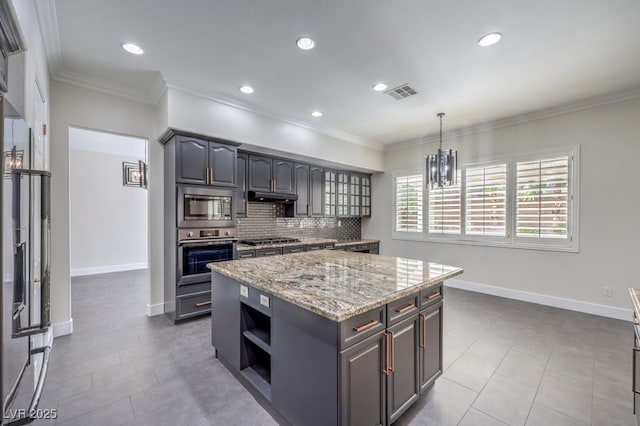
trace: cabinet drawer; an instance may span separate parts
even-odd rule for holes
[[[268,316],[271,316],[272,297],[270,294],[261,291],[253,287],[241,284],[238,290],[240,293],[240,301],[252,307],[262,313]]]
[[[419,308],[419,294],[415,294],[387,304],[386,315],[387,313],[386,323],[388,327],[404,319],[416,314]]]
[[[305,251],[303,246],[295,246],[293,247],[283,247],[282,252],[283,250],[283,254],[293,253],[297,253]]]
[[[383,306],[343,321],[340,325],[340,350],[352,345],[372,335],[385,329],[385,306]]]
[[[323,244],[322,247],[324,249],[331,250],[335,249],[335,243],[326,243],[328,244]]]
[[[443,287],[441,282],[440,284],[421,290],[420,295],[420,309],[433,305],[441,301],[443,297]]]
[[[186,296],[198,293],[206,292],[211,290],[211,278],[209,278],[209,281],[201,283],[177,286],[176,291],[176,296]]]
[[[177,319],[182,319],[197,316],[211,312],[211,291],[177,297],[177,310],[176,315]]]
[[[320,250],[324,247],[323,246],[322,244],[315,244],[311,245],[307,245],[303,248],[305,248],[305,251],[311,251]]]
[[[282,248],[272,248],[270,249],[261,249],[255,250],[255,257],[261,257],[270,256],[281,255],[282,253]]]
[[[243,250],[237,252],[238,258],[239,259],[249,258],[253,258],[256,257],[256,253],[255,250]]]

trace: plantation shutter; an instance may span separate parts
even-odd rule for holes
[[[428,213],[429,212],[428,232],[432,234],[461,234],[462,215],[461,206],[462,201],[461,197],[460,172],[459,170],[457,180],[458,184],[441,188],[437,188],[429,189]]]
[[[488,166],[472,167],[466,168],[465,211],[465,234],[470,235],[495,236],[506,237],[506,208],[507,164],[498,164]]]
[[[516,184],[517,190],[516,213],[516,233],[517,237],[550,238],[557,238],[564,239],[568,238],[569,174],[569,160],[568,156],[524,162],[517,163]]]
[[[400,176],[396,178],[396,201],[395,212],[396,219],[395,230],[406,232],[423,232],[423,176],[421,175]]]

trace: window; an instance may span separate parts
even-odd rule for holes
[[[507,217],[506,213],[507,191],[507,164],[498,164],[488,166],[470,167],[466,169],[465,178],[466,182],[465,199],[466,212],[465,217],[465,234],[470,235],[495,236],[507,236]]]
[[[461,187],[461,173],[458,169],[457,184],[453,186],[440,188],[429,188],[428,197],[428,210],[429,214],[428,221],[428,233],[435,235],[451,234],[456,235],[461,235],[462,212]]]
[[[517,163],[516,184],[516,236],[528,238],[552,238],[567,239],[569,235],[568,229],[569,215],[569,156],[560,157]]]
[[[423,231],[423,174],[415,174],[404,176],[396,176],[395,181],[395,231],[419,233]]]
[[[454,243],[567,251],[578,251],[578,231],[579,147],[573,147],[520,156],[494,161],[464,165],[458,175],[457,185],[443,188],[424,188],[424,173],[407,173],[394,176],[395,204],[394,229],[396,238]],[[427,211],[423,211],[423,195],[427,197],[424,202]],[[423,213],[426,224],[423,230]]]

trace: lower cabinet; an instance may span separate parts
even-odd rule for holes
[[[385,397],[386,393],[386,384],[385,375],[380,373],[384,369],[387,353],[387,334],[382,332],[360,342],[341,352],[340,357],[341,381],[341,425],[384,425],[386,417]]]
[[[418,339],[418,330],[419,326],[418,315],[415,315],[387,329],[388,337],[390,344],[390,353],[387,379],[386,393],[388,424],[392,423],[412,404],[418,399],[420,391],[419,386]]]
[[[421,393],[433,384],[436,378],[442,374],[442,358],[441,329],[443,316],[442,305],[442,300],[435,305],[429,307],[420,312],[419,317],[419,328],[420,332],[419,341],[420,383]]]

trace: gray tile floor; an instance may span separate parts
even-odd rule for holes
[[[453,289],[445,289],[444,348],[445,371],[431,390],[397,421],[396,425],[608,425],[632,425],[631,368],[632,329],[629,323]],[[274,425],[274,421],[214,357],[210,341],[210,317],[174,326],[163,316],[145,317],[146,289],[146,270],[75,278],[72,282],[74,334],[55,339],[50,368],[41,408],[58,408],[58,425]],[[54,424],[41,421],[36,424]]]

